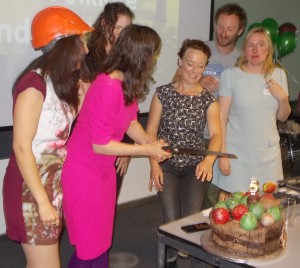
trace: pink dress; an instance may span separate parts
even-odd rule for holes
[[[109,249],[111,245],[114,220],[116,197],[116,174],[114,164],[116,157],[97,154],[93,151],[92,144],[97,144],[101,145],[109,143],[112,140],[121,141],[131,122],[137,118],[138,107],[136,102],[128,106],[124,105],[124,98],[121,81],[116,79],[112,79],[107,75],[101,73],[92,84],[87,93],[74,130],[68,142],[67,147],[68,153],[63,167],[62,176],[63,194],[64,192],[63,206],[71,244],[76,246],[78,257],[85,260],[92,259],[100,255]]]

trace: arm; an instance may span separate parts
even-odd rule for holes
[[[283,122],[287,120],[291,112],[291,108],[288,100],[288,96],[286,96],[282,98],[279,100],[278,98],[279,108],[277,112],[277,120]]]
[[[222,133],[220,117],[220,110],[218,102],[213,102],[209,107],[207,113],[207,117],[208,129],[210,137],[210,141],[209,143],[208,150],[216,151],[220,151],[222,142]],[[197,179],[201,179],[203,181],[208,180],[206,181],[210,181],[212,178],[212,168],[214,163],[216,159],[216,156],[211,155],[207,155],[204,159],[204,160],[199,163],[196,168],[196,175]]]
[[[119,173],[120,176],[122,176],[126,175],[130,161],[131,161],[131,156],[121,156],[123,157],[118,157],[115,164],[116,164],[116,172]],[[122,142],[125,142],[130,144],[134,144],[134,141],[132,139],[131,140],[127,134],[125,134],[123,139]]]
[[[232,98],[231,96],[219,96],[218,99],[220,106],[220,115],[222,131],[222,143],[221,152],[225,152],[227,151],[226,146],[226,131],[228,119],[229,112],[231,104]],[[231,171],[230,170],[230,164],[229,159],[225,158],[219,158],[219,168],[222,174],[225,175],[230,175]]]
[[[128,136],[136,142],[141,145],[130,144],[119,142],[112,140],[109,141],[109,143],[102,145],[93,144],[93,148],[95,153],[106,155],[128,156],[148,156],[152,157],[158,161],[163,161],[171,156],[171,154],[162,149],[162,146],[167,145],[164,141],[158,141],[152,142],[151,138],[145,131],[141,125],[138,121],[133,121],[130,126],[127,132]]]
[[[115,156],[148,156],[152,157],[158,161],[163,161],[171,156],[171,154],[162,149],[162,146],[167,145],[165,142],[161,141],[153,142],[150,144],[135,145],[119,142],[112,140],[110,140],[108,144],[102,145],[93,144],[93,149],[95,153],[99,154]]]
[[[83,82],[81,79],[79,82],[78,98],[79,98],[78,112],[78,114],[82,106],[84,99],[86,93],[90,85],[90,83]]]
[[[133,121],[126,134],[129,136],[138,143],[140,144],[144,144],[151,143],[151,137],[148,136],[145,132],[141,125],[138,121]],[[131,158],[130,156],[119,156],[116,161],[117,173],[120,173],[121,176],[124,176],[126,174]]]
[[[23,178],[30,190],[38,205],[40,216],[45,226],[46,225],[59,224],[59,218],[55,209],[50,202],[41,181],[32,148],[32,142],[36,133],[43,103],[43,94],[34,88],[29,88],[18,95],[15,106],[13,118],[14,122],[13,141],[13,149],[15,153],[17,163]]]
[[[279,106],[277,112],[277,120],[282,121],[286,121],[291,112],[291,108],[289,103],[288,96],[287,92],[282,88],[280,84],[275,81],[274,79],[270,79],[267,83],[267,86],[272,96],[276,98],[278,102]]]
[[[158,97],[156,92],[153,96],[150,107],[149,115],[146,129],[147,133],[151,136],[153,140],[157,140],[158,131],[161,118],[162,110],[162,105]],[[163,189],[163,174],[160,167],[158,162],[155,159],[149,158],[151,169],[149,185],[149,189],[151,190],[152,184],[153,182],[155,184],[153,185],[157,191],[162,191]]]
[[[152,137],[147,133],[139,122],[135,120],[136,121],[132,121],[132,122],[126,133],[127,133],[128,136],[137,143],[140,144],[148,144],[152,142]]]
[[[146,144],[151,143],[152,140],[151,137],[146,134],[145,131],[141,125],[138,121],[133,121],[130,126],[127,132],[127,135],[134,140],[139,144]],[[129,156],[119,156],[117,159],[116,164],[118,173],[119,171],[121,176],[126,174],[131,157]]]

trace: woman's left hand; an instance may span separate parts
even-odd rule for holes
[[[195,174],[198,180],[201,179],[202,182],[207,181],[211,181],[212,177],[212,164],[204,159],[204,160],[199,163],[196,167],[196,174]]]
[[[231,169],[230,162],[228,158],[219,158],[218,165],[218,167],[220,171],[223,176],[227,176],[231,175]]]
[[[274,79],[270,79],[266,84],[267,84],[267,87],[271,95],[277,99],[279,101],[283,100],[283,99],[287,98],[288,95],[286,91],[282,88],[280,84],[275,81]]]
[[[130,156],[119,156],[116,161],[116,172],[120,174],[120,176],[124,176],[127,172],[128,168],[131,158]]]

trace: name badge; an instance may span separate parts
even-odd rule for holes
[[[263,91],[263,95],[267,95],[271,96],[271,94],[269,90],[270,89],[264,88]]]

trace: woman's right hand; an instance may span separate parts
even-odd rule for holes
[[[50,202],[49,201],[39,205],[39,213],[44,226],[58,226],[60,222],[60,220],[56,210]]]
[[[158,163],[154,164],[152,164],[151,167],[150,177],[149,184],[149,189],[151,192],[153,186],[157,192],[163,190],[163,173]]]
[[[218,162],[219,160],[218,166],[220,171],[223,176],[228,176],[232,173],[231,172],[230,162],[228,158],[219,158]]]
[[[171,157],[173,155],[169,152],[168,152],[161,147],[166,146],[170,145],[169,144],[162,140],[158,140],[160,141],[155,141],[150,144],[147,144],[146,151],[148,156],[154,159],[159,162],[162,162]]]
[[[217,91],[219,87],[219,83],[218,80],[211,76],[202,76],[200,80],[200,82],[201,86],[205,88],[211,93],[213,93]]]

